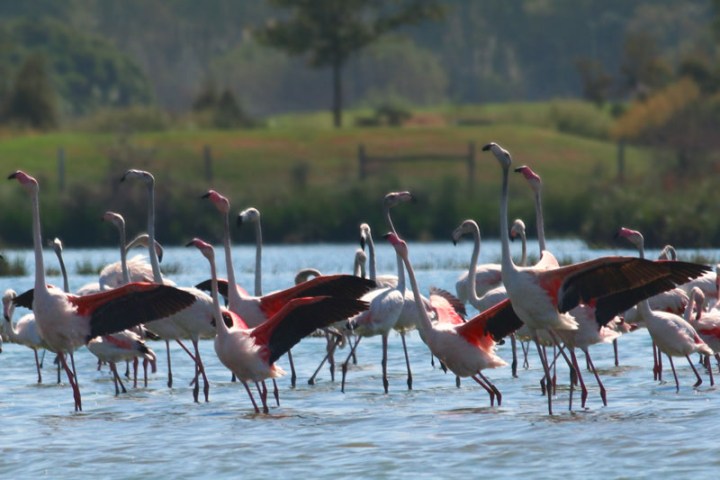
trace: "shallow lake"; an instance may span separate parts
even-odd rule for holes
[[[598,345],[590,349],[608,392],[608,407],[603,407],[592,375],[584,373],[590,391],[586,409],[581,409],[577,392],[572,412],[568,410],[568,371],[560,365],[554,415],[550,417],[538,384],[542,367],[532,349],[528,369],[519,369],[519,378],[513,378],[509,367],[484,371],[503,394],[502,406],[490,407],[487,393],[467,378],[457,389],[454,377],[431,365],[430,353],[414,331],[407,339],[414,377],[413,390],[407,390],[405,364],[399,335],[391,334],[389,360],[390,394],[382,393],[379,338],[364,339],[358,348],[358,364],[350,367],[345,394],[331,380],[325,367],[314,387],[306,383],[325,352],[325,339],[308,337],[293,349],[299,384],[293,389],[287,376],[279,380],[280,406],[272,404],[269,415],[255,414],[240,383],[230,383],[230,374],[217,360],[210,339],[200,344],[211,386],[209,403],[194,403],[191,396],[192,363],[176,344],[172,347],[175,386],[167,389],[164,342],[148,342],[158,355],[158,367],[147,388],[130,389],[117,397],[107,367],[98,372],[96,359],[84,347],[75,355],[84,411],[74,414],[71,391],[65,379],[58,386],[50,353],[45,359],[42,384],[37,384],[32,352],[24,347],[5,343],[0,358],[0,474],[5,478],[419,478],[685,478],[715,475],[720,464],[719,420],[720,394],[708,381],[693,389],[694,377],[685,359],[675,360],[681,386],[677,394],[670,371],[665,371],[666,384],[653,381],[651,343],[645,329],[620,337],[620,367],[614,367],[611,345]],[[325,273],[350,272],[356,245],[265,246],[263,261],[263,286],[266,291],[289,287],[298,269],[313,266]],[[469,240],[463,243],[410,244],[410,253],[423,293],[433,285],[453,292],[456,279],[468,262],[472,246]],[[181,285],[192,285],[209,277],[208,263],[195,248],[166,248],[164,263],[176,273],[168,275]],[[101,265],[117,259],[116,250],[65,250],[73,290],[97,277],[76,274],[79,264]],[[590,251],[579,241],[555,241],[548,245],[561,259],[581,260],[611,253],[634,254],[631,250]],[[254,248],[240,245],[233,250],[238,281],[252,291]],[[390,247],[378,241],[378,272],[393,273],[396,261]],[[34,284],[31,276],[0,279],[0,288],[23,291]],[[484,241],[481,262],[499,259],[498,242]],[[28,251],[4,251],[7,258],[23,257],[32,272],[32,254]],[[50,249],[46,249],[46,268],[58,266]],[[509,343],[498,348],[501,356],[510,361]],[[679,255],[701,253],[717,259],[717,252],[683,252]],[[219,270],[224,277],[223,255],[218,251]],[[289,371],[285,358],[279,363]]]

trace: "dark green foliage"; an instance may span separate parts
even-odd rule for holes
[[[57,126],[58,119],[55,92],[50,82],[46,66],[46,61],[43,55],[36,54],[27,58],[19,70],[15,78],[14,84],[4,100],[0,112],[0,121],[14,125],[47,130]]]
[[[108,42],[99,37],[83,34],[64,23],[46,18],[40,19],[34,18],[7,22],[0,27],[0,66],[7,71],[17,70],[34,54],[41,53],[46,56],[48,74],[59,97],[61,110],[72,115],[90,112],[102,106],[124,106],[149,103],[152,99],[150,85],[139,67],[126,55],[121,53]]]

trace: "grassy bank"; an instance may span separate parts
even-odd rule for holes
[[[419,204],[396,212],[401,230],[410,238],[445,238],[463,218],[477,218],[485,236],[496,236],[500,170],[492,155],[479,151],[483,144],[494,140],[512,151],[516,164],[528,164],[544,178],[547,225],[551,235],[584,236],[592,241],[597,227],[587,225],[587,216],[599,193],[612,191],[617,180],[617,145],[601,138],[606,115],[561,111],[576,108],[567,102],[539,104],[474,107],[445,107],[417,112],[409,124],[401,128],[389,127],[331,129],[327,114],[288,115],[269,120],[267,128],[232,131],[204,131],[184,127],[162,132],[127,134],[64,132],[44,134],[4,135],[0,143],[0,166],[8,173],[20,167],[40,179],[44,235],[62,237],[68,245],[109,245],[115,242],[115,232],[98,220],[106,209],[125,214],[131,234],[145,229],[145,191],[137,185],[119,185],[119,178],[127,168],[147,169],[156,176],[158,237],[167,244],[179,244],[196,235],[217,239],[221,233],[219,217],[209,204],[198,198],[211,187],[231,198],[233,213],[252,205],[262,210],[266,242],[287,242],[355,240],[359,222],[367,221],[378,230],[384,229],[379,201],[388,190],[409,189],[419,196]],[[429,161],[395,164],[383,167],[362,181],[358,178],[357,148],[362,143],[369,155],[466,154],[470,141],[476,144],[474,182],[470,192],[465,163]],[[0,183],[0,198],[6,208],[0,209],[1,239],[4,245],[28,245],[30,240],[29,201],[15,183]],[[647,150],[628,148],[625,154],[625,185],[642,185],[655,160]],[[523,217],[532,229],[534,215],[531,194],[522,178],[511,176],[511,215]],[[57,149],[64,150],[65,184],[61,191]],[[592,122],[595,133],[576,134]],[[203,153],[207,145],[211,153],[210,170]],[[249,240],[252,234],[240,232],[235,241]],[[624,221],[613,217],[601,225]]]

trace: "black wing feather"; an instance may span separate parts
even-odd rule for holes
[[[96,309],[91,316],[90,323],[91,332],[87,340],[98,336],[110,334],[130,328],[140,324],[146,324],[150,322],[173,314],[191,305],[197,299],[194,295],[186,291],[171,286],[157,285],[153,289],[140,291],[119,297],[107,302]]]
[[[311,303],[299,305],[291,310],[283,320],[274,328],[269,339],[268,346],[271,352],[269,360],[272,364],[301,340],[312,333],[317,329],[326,327],[336,322],[347,319],[368,308],[367,302],[351,298],[339,297],[327,297]]]

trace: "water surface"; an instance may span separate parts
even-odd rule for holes
[[[163,342],[149,342],[159,357],[159,367],[147,386],[116,397],[107,367],[97,372],[95,358],[84,348],[75,355],[85,411],[74,414],[71,391],[65,380],[57,386],[51,356],[45,357],[44,383],[38,386],[31,350],[6,343],[0,356],[0,474],[5,478],[348,478],[482,478],[685,478],[714,474],[720,465],[720,444],[717,440],[719,392],[707,382],[695,390],[693,374],[684,359],[675,360],[682,387],[677,394],[669,370],[665,374],[670,383],[653,382],[650,339],[642,330],[620,338],[620,366],[615,368],[610,345],[595,346],[591,351],[608,391],[609,406],[603,407],[591,374],[584,374],[590,391],[587,408],[581,410],[577,393],[573,412],[568,410],[568,368],[560,366],[554,416],[547,416],[547,404],[539,389],[540,366],[535,354],[529,355],[530,366],[513,379],[509,367],[485,372],[503,394],[503,406],[490,407],[487,393],[467,378],[456,389],[454,377],[432,366],[428,351],[415,332],[408,339],[414,378],[413,391],[407,390],[405,365],[399,336],[391,335],[389,360],[390,394],[382,394],[379,339],[364,339],[358,350],[358,364],[350,368],[345,394],[324,368],[315,386],[306,383],[325,351],[324,339],[308,337],[293,350],[300,381],[292,390],[288,376],[279,380],[280,406],[273,405],[269,415],[255,415],[245,393],[216,359],[211,341],[202,341],[201,348],[211,383],[210,403],[193,404],[191,392],[192,362],[176,345],[172,347],[175,386],[167,389]],[[268,291],[289,286],[297,269],[313,266],[326,273],[349,272],[356,245],[265,247],[263,286]],[[435,285],[454,292],[454,282],[470,256],[470,241],[454,247],[450,244],[410,244],[410,254],[423,292]],[[209,277],[207,261],[195,249],[169,248],[164,261],[180,270],[171,277],[181,285],[191,285]],[[95,265],[116,260],[116,250],[65,250],[73,289],[96,278],[74,274],[77,264],[87,260]],[[242,246],[233,250],[239,282],[252,291],[253,248]],[[550,242],[550,248],[564,258],[581,259],[614,252],[589,251],[579,242]],[[378,271],[391,273],[396,265],[389,246],[378,245]],[[22,291],[32,286],[32,277],[0,278],[0,287]],[[484,242],[482,257],[495,260],[500,256],[497,242]],[[24,255],[33,266],[30,251],[4,252],[6,256]],[[498,352],[509,362],[509,345],[502,345]],[[57,265],[48,249],[46,267]],[[225,272],[221,254],[219,270]],[[285,358],[279,362],[288,371]]]

